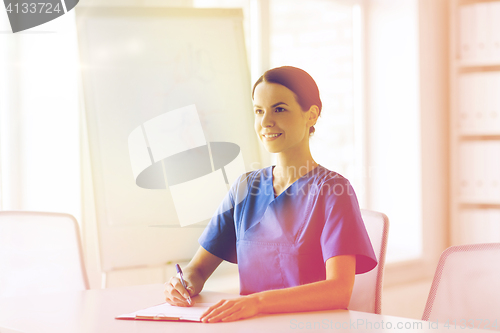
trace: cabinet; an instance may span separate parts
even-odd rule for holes
[[[500,242],[500,1],[474,0],[450,0],[450,168],[450,201],[451,241],[452,245],[471,243]]]

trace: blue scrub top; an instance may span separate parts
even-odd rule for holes
[[[240,294],[244,295],[267,290],[291,287],[323,280],[326,278],[325,262],[332,257],[340,255],[356,255],[356,274],[365,273],[376,267],[377,261],[362,219],[357,199],[353,189],[346,178],[319,165],[297,180],[276,198],[274,194],[272,166],[241,175],[233,184],[231,188],[199,239],[200,245],[215,256],[238,265],[240,280]]]

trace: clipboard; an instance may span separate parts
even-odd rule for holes
[[[201,316],[209,307],[216,303],[196,303],[190,307],[181,307],[173,306],[167,303],[164,303],[127,314],[116,316],[115,319],[122,320],[136,320],[159,321],[184,321],[201,322]]]

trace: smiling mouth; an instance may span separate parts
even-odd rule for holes
[[[280,134],[264,134],[263,137],[267,139],[276,138],[282,135],[282,133],[278,133]]]

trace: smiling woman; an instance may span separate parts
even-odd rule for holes
[[[240,276],[240,298],[223,300],[209,308],[202,317],[203,322],[231,321],[250,317],[260,313],[276,313],[348,308],[355,275],[369,271],[378,265],[361,216],[357,198],[348,180],[337,173],[329,170],[314,161],[309,148],[309,139],[321,110],[321,102],[315,81],[303,70],[293,67],[280,67],[266,72],[254,85],[253,95],[255,115],[255,132],[267,150],[277,154],[277,165],[242,174],[234,183],[199,240],[201,246],[184,271],[185,287],[179,277],[172,277],[165,285],[165,295],[168,303],[178,306],[192,306],[187,300],[201,291],[206,280],[223,260],[238,264]]]
[[[269,70],[257,80],[253,88],[252,97],[254,101],[255,119],[255,130],[266,149],[271,153],[284,152],[277,156],[282,159],[278,164],[295,171],[302,165],[295,165],[295,161],[305,162],[305,169],[314,168],[318,165],[311,156],[309,145],[309,136],[314,133],[314,126],[320,114],[322,105],[319,95],[319,91],[315,82],[309,74],[302,70],[291,66],[285,66]],[[279,167],[275,172],[274,188],[277,196],[300,176],[294,171],[287,177]],[[292,160],[288,160],[286,151],[294,151]]]

